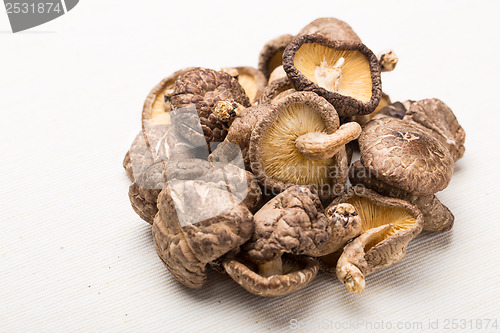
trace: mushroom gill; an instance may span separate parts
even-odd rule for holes
[[[324,89],[352,97],[363,102],[368,102],[372,96],[372,83],[370,65],[369,61],[363,53],[357,50],[339,50],[316,43],[304,43],[296,52],[294,59],[294,66],[311,81],[317,84]]]
[[[170,124],[170,116],[168,112],[165,107],[165,96],[173,87],[174,81],[169,84],[161,91],[157,94],[152,104],[151,109],[149,113],[149,118],[153,125],[163,125]]]
[[[247,73],[239,73],[237,79],[239,83],[243,88],[245,92],[251,101],[255,100],[258,90],[257,82],[253,76]]]
[[[310,160],[304,157],[297,149],[295,145],[295,140],[300,136],[307,133],[316,132],[326,132],[326,126],[319,113],[306,105],[301,103],[294,103],[284,108],[280,113],[275,121],[267,130],[262,139],[262,159],[265,172],[270,176],[281,181],[291,183],[302,185],[310,184],[321,186],[330,183],[330,168],[334,166],[334,158],[322,160]]]
[[[365,247],[365,251],[367,251],[385,239],[413,226],[416,221],[416,217],[408,210],[401,207],[380,206],[374,203],[369,199],[357,196],[356,195],[346,201],[353,205],[357,214],[361,217],[362,223],[362,232],[379,227],[383,225],[390,224],[391,226],[383,232],[378,234],[378,236],[372,239]]]

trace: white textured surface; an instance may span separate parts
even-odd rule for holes
[[[438,321],[442,331],[446,319],[494,319],[500,317],[500,262],[498,200],[500,151],[498,91],[500,48],[497,34],[500,30],[498,2],[445,2],[433,1],[372,3],[354,1],[248,2],[237,9],[236,2],[202,2],[199,6],[187,1],[83,1],[66,16],[27,32],[11,35],[5,14],[0,12],[0,130],[1,174],[0,209],[0,332],[40,331],[113,331],[156,332],[289,330],[292,318],[303,322],[305,331],[319,331],[311,325],[321,323],[325,329],[338,322],[351,329],[349,321],[368,320],[374,328],[388,322],[421,322],[425,330],[429,321]],[[455,229],[445,234],[423,234],[411,244],[402,262],[368,277],[366,293],[351,296],[337,280],[321,274],[305,289],[285,297],[268,299],[251,296],[227,277],[211,272],[207,286],[201,291],[187,290],[172,279],[154,252],[149,226],[131,211],[127,195],[129,182],[121,166],[122,159],[140,126],[140,110],[147,92],[157,81],[177,69],[193,65],[216,68],[234,65],[256,65],[259,49],[269,39],[284,33],[295,33],[310,20],[320,16],[335,16],[348,21],[366,44],[376,52],[393,47],[401,58],[395,72],[383,74],[384,91],[394,99],[439,97],[453,109],[467,133],[466,156],[458,162],[452,184],[438,196],[456,215]],[[359,324],[362,332],[371,326]]]

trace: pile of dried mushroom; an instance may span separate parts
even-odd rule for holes
[[[463,156],[465,133],[450,108],[438,99],[390,103],[389,96],[382,92],[381,72],[394,69],[398,59],[392,50],[377,57],[346,23],[334,18],[320,18],[305,26],[297,36],[285,35],[268,42],[260,53],[258,69],[247,67],[224,68],[219,71],[203,68],[187,68],[174,73],[155,86],[145,101],[142,117],[142,129],[125,157],[124,166],[132,182],[129,193],[133,209],[151,225],[157,253],[176,279],[189,288],[201,288],[205,283],[208,267],[227,274],[249,292],[263,296],[279,296],[301,288],[311,281],[319,271],[336,276],[350,292],[359,293],[365,289],[365,275],[395,263],[404,257],[408,243],[424,230],[438,232],[449,231],[455,218],[434,194],[449,185],[456,161]],[[352,163],[353,153],[360,158]]]

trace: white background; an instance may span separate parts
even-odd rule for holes
[[[422,322],[423,328],[438,319],[441,331],[446,319],[500,319],[500,222],[498,217],[500,116],[499,103],[499,2],[488,1],[461,2],[419,1],[366,2],[352,1],[249,1],[244,3],[209,1],[83,1],[65,16],[23,33],[12,34],[3,8],[0,14],[0,221],[0,331],[113,331],[156,332],[289,330],[292,318],[302,322],[305,331],[319,331],[312,326],[321,322],[324,328],[335,328],[335,322],[351,327],[349,321],[368,320],[373,325]],[[347,21],[375,53],[392,47],[401,59],[395,71],[383,74],[383,89],[394,101],[438,97],[453,109],[467,133],[465,157],[457,163],[451,185],[437,196],[456,214],[454,230],[443,234],[423,234],[410,244],[407,256],[398,264],[369,276],[364,294],[350,295],[336,279],[321,274],[302,291],[270,300],[250,295],[227,277],[212,272],[203,290],[189,290],[174,281],[155,254],[149,226],[131,210],[127,194],[129,182],[120,163],[140,126],[140,114],[143,101],[151,87],[173,71],[189,66],[222,67],[236,65],[256,66],[261,47],[268,40],[285,33],[296,33],[308,22],[320,16],[334,16]],[[360,323],[359,331],[371,327]]]

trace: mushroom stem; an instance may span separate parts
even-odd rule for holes
[[[298,137],[295,142],[295,146],[302,155],[308,159],[313,160],[322,160],[330,158],[337,154],[344,145],[360,136],[362,129],[358,123],[354,122],[351,122],[341,125],[333,134],[328,134],[320,132],[316,132],[304,134]]]
[[[344,251],[337,263],[336,272],[337,277],[345,286],[348,291],[354,293],[361,293],[365,287],[365,274],[368,266],[365,257],[366,246],[385,232],[392,227],[392,224],[386,224],[379,227],[368,230],[355,239],[344,248]]]
[[[235,102],[231,102],[222,100],[224,101],[218,101],[214,108],[213,114],[221,123],[229,125],[231,124],[235,117],[239,115],[244,108],[244,107],[239,104]]]
[[[379,56],[379,61],[382,73],[383,72],[388,72],[394,70],[398,62],[398,57],[394,51],[390,50],[383,53]]]
[[[259,276],[260,275],[264,277],[269,277],[273,275],[281,275],[283,274],[283,270],[281,256],[276,258],[258,265],[259,272]]]
[[[316,67],[315,72],[315,77],[319,86],[328,90],[333,91],[339,91],[340,87],[340,82],[342,75],[342,70],[341,68],[344,63],[345,59],[341,56],[333,66],[329,66],[325,58],[320,65]]]

